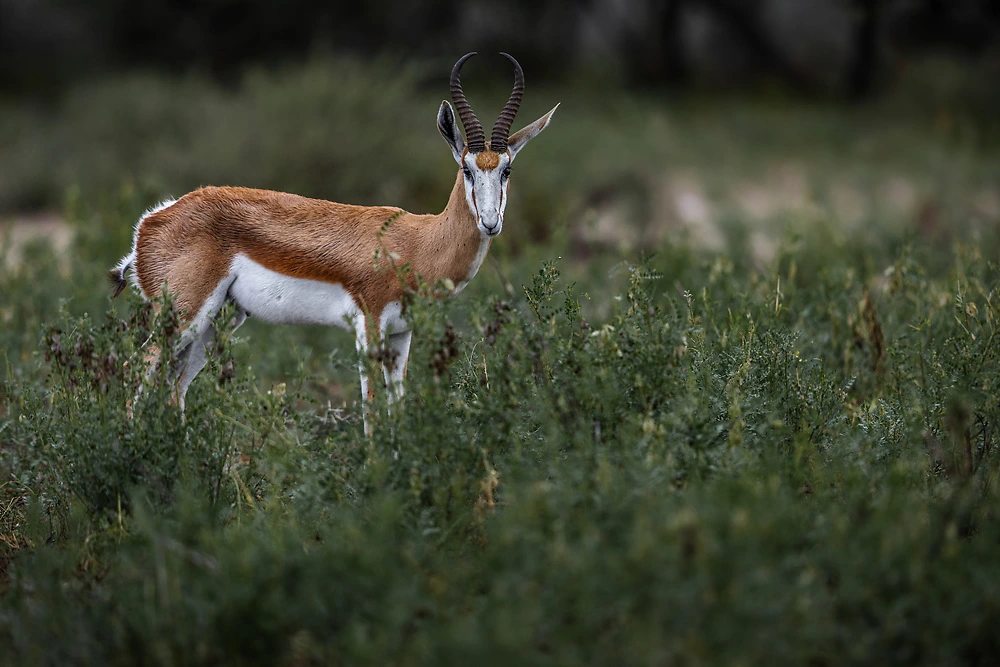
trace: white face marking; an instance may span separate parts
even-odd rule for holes
[[[480,232],[487,237],[498,235],[502,229],[504,213],[507,201],[507,176],[511,160],[506,153],[500,154],[498,165],[494,170],[481,170],[476,163],[476,154],[467,153],[462,163],[467,200],[475,218]]]
[[[341,285],[312,280],[290,277],[273,271],[238,253],[232,261],[230,272],[231,283],[228,292],[238,305],[252,316],[274,323],[287,324],[319,324],[336,326],[350,330],[356,330],[356,320],[361,319],[361,311],[353,298]]]

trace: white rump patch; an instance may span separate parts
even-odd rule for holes
[[[150,216],[166,209],[175,204],[177,200],[172,198],[168,198],[156,205],[147,209],[140,217],[134,226],[132,247],[130,253],[122,258],[115,269],[124,277],[126,271],[133,266],[136,259],[137,245],[140,227],[145,220]],[[142,293],[138,281],[137,273],[133,270],[131,273],[130,280],[134,287]],[[144,298],[149,298],[148,295],[143,294]]]

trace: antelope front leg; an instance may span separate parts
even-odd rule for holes
[[[359,314],[356,318],[354,324],[357,350],[359,359],[358,364],[362,398],[362,413],[364,424],[364,431],[367,436],[372,436],[372,423],[369,417],[371,402],[374,396],[374,391],[367,372],[368,354],[368,349],[372,334],[367,329],[365,316]],[[377,340],[377,332],[374,332],[375,340]]]
[[[391,364],[383,364],[383,372],[388,392],[388,398],[390,406],[404,394],[403,382],[405,378],[411,338],[411,331],[392,333],[386,337],[387,345],[392,359]]]

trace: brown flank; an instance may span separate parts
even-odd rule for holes
[[[175,305],[186,320],[194,316],[229,271],[234,255],[241,253],[269,269],[285,275],[342,285],[377,322],[386,304],[402,299],[403,288],[386,258],[381,271],[375,268],[377,249],[381,258],[393,257],[397,266],[409,263],[411,271],[430,283],[448,278],[456,284],[465,279],[480,246],[480,234],[466,200],[462,172],[458,173],[446,208],[441,214],[412,214],[395,207],[370,207],[347,205],[280,192],[236,187],[207,187],[189,193],[170,206],[147,217],[140,225],[134,266],[143,294],[155,296],[166,281],[175,298]],[[124,277],[112,274],[117,293],[123,289]]]

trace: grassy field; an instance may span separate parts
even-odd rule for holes
[[[156,381],[128,411],[143,370],[140,347],[150,335],[168,348],[175,328],[130,293],[112,303],[104,272],[128,248],[132,224],[146,205],[203,183],[259,185],[360,203],[391,202],[419,211],[441,209],[455,171],[432,120],[442,92],[422,84],[423,70],[321,61],[278,74],[252,73],[235,89],[219,90],[202,81],[132,77],[82,86],[43,114],[0,108],[19,138],[3,155],[0,203],[8,209],[57,203],[73,239],[63,251],[30,242],[0,272],[0,665],[275,664],[809,664],[990,665],[1000,653],[1000,453],[1000,350],[997,252],[1000,248],[1000,135],[944,92],[915,109],[901,92],[872,107],[850,108],[776,100],[682,99],[529,86],[522,122],[563,101],[552,126],[518,157],[506,227],[477,279],[456,300],[434,300],[432,286],[412,298],[413,347],[405,403],[389,417],[379,397],[374,437],[365,438],[354,399],[359,392],[350,336],[329,330],[248,324],[235,333],[223,331],[210,364],[192,386],[184,419],[168,404],[166,383]],[[503,93],[469,88],[485,101]]]

